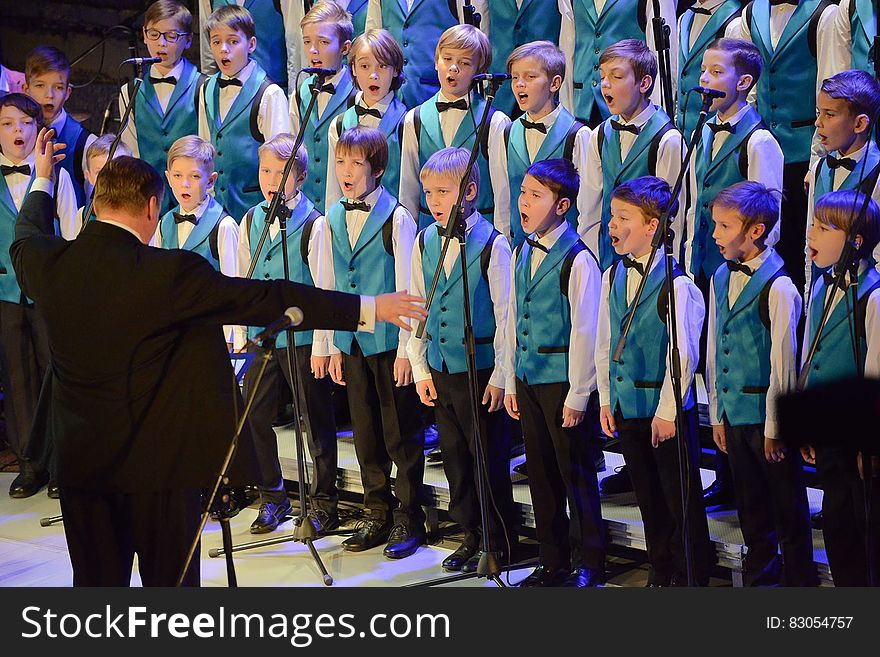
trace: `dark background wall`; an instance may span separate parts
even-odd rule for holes
[[[130,56],[129,45],[133,37],[138,56],[148,56],[141,34],[143,22],[141,14],[153,0],[91,0],[87,2],[67,0],[0,0],[0,55],[3,65],[22,72],[28,52],[37,45],[52,45],[64,51],[72,61],[107,35],[106,43],[73,66],[71,81],[75,87],[66,108],[93,132],[99,133],[105,109],[110,104],[114,105],[106,131],[115,131],[118,126],[118,115],[115,100],[120,85],[133,75],[132,66],[119,67],[119,63]],[[194,63],[198,63],[198,37],[194,35],[193,44],[186,54]],[[194,30],[198,30],[197,0],[182,0],[194,14]],[[119,25],[134,26],[133,36],[123,29]]]

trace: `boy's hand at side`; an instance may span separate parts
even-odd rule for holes
[[[311,371],[316,379],[321,379],[325,377],[329,374],[330,356],[311,356],[310,359]]]
[[[769,463],[778,463],[784,460],[788,451],[786,446],[783,441],[770,438],[765,436],[764,441],[764,445],[765,457]]]
[[[518,405],[517,394],[506,394],[504,398],[504,405],[507,412],[510,417],[515,420],[520,420],[520,413]]]
[[[600,421],[601,427],[606,436],[613,437],[616,432],[616,426],[613,413],[612,413],[610,405],[600,406]]]
[[[482,404],[488,406],[488,412],[495,412],[501,409],[504,405],[504,389],[491,385],[487,385],[482,398]]]
[[[810,445],[805,445],[800,448],[802,458],[804,462],[810,465],[815,465],[816,461],[816,453],[814,448]]]
[[[425,405],[431,407],[435,406],[434,400],[438,399],[437,396],[436,388],[431,378],[429,378],[416,382],[416,389],[421,402]]]
[[[402,358],[398,357],[394,359],[393,370],[393,374],[396,387],[403,387],[411,384],[413,380],[412,375],[412,370],[410,362],[408,358]]]
[[[575,410],[563,405],[562,414],[562,427],[565,428],[574,427],[580,424],[585,418],[585,412]]]
[[[675,435],[675,421],[670,421],[654,416],[651,423],[652,443],[653,447],[657,448],[661,443],[674,437]]]
[[[721,452],[727,454],[726,431],[723,423],[716,425],[712,424],[712,433],[713,441]]]
[[[329,367],[329,373],[333,381],[339,385],[345,386],[346,384],[343,377],[343,363],[341,354],[334,354],[330,356]]]

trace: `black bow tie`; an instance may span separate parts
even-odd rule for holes
[[[180,224],[184,222],[190,222],[195,226],[198,219],[196,215],[190,214],[185,214],[174,212],[173,211],[173,215],[175,220],[175,224]]]
[[[834,284],[836,275],[833,271],[829,270],[823,274],[823,280],[826,288],[831,288]],[[839,281],[838,286],[841,290],[846,291],[848,287],[848,282],[849,276],[845,274]]]
[[[436,107],[439,112],[444,112],[450,109],[468,110],[468,104],[465,98],[461,98],[453,102],[436,101]]]
[[[242,87],[242,82],[237,78],[232,78],[226,79],[222,78],[218,78],[217,85],[222,89],[228,86],[235,86]]]
[[[614,130],[619,131],[624,131],[629,132],[635,135],[638,135],[640,131],[640,127],[630,124],[624,124],[617,121],[611,118],[611,126]]]
[[[691,11],[695,14],[699,14],[709,16],[713,15],[712,14],[712,12],[708,9],[697,7],[691,7]]]
[[[829,169],[833,170],[839,167],[844,168],[851,172],[853,171],[856,165],[856,161],[851,158],[836,158],[830,154],[826,156],[826,163]]]
[[[149,81],[154,85],[162,83],[176,85],[178,79],[173,76],[163,77],[156,77],[150,76]],[[220,86],[225,86],[224,84]]]
[[[528,245],[534,249],[542,250],[544,253],[549,253],[549,249],[538,241],[530,238],[526,236],[526,241]]]
[[[355,111],[357,117],[361,117],[367,115],[372,116],[376,118],[381,120],[382,115],[378,109],[365,107],[356,104],[354,107]]]
[[[531,122],[522,117],[521,121],[525,129],[533,129],[538,131],[546,135],[547,133],[547,128],[546,124],[538,122]]]
[[[797,0],[769,0],[769,4],[772,6],[776,6],[788,4],[796,6],[798,4]]]
[[[346,211],[359,210],[364,212],[368,212],[370,210],[371,206],[364,201],[360,200],[351,202],[342,199],[341,203]]]
[[[13,173],[19,173],[25,175],[30,175],[31,170],[30,165],[24,164],[22,165],[14,166],[4,165],[0,165],[0,172],[1,170],[4,177]]]
[[[754,271],[748,266],[739,262],[731,260],[727,260],[726,263],[728,268],[730,272],[740,272],[746,275],[746,276],[751,277]]]
[[[631,257],[624,257],[622,261],[625,268],[627,269],[634,268],[640,275],[644,276],[644,267],[642,263]]]
[[[706,124],[714,136],[721,132],[727,132],[733,135],[736,131],[736,126],[729,123],[721,123],[711,122]]]
[[[327,83],[317,88],[319,93],[326,93],[332,95],[335,93],[336,89],[335,85],[332,83]]]

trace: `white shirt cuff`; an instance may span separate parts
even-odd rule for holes
[[[54,191],[54,186],[52,182],[47,178],[41,177],[37,177],[34,181],[31,187],[30,191],[42,191],[52,196]]]
[[[376,317],[376,306],[375,297],[362,295],[360,297],[361,302],[358,326],[358,331],[368,332],[372,333],[375,329]]]

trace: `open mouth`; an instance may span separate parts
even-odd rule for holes
[[[528,223],[529,219],[529,215],[525,213],[521,212],[520,211],[521,222],[524,224]]]
[[[809,248],[810,257],[811,259],[815,259],[818,254],[818,250],[811,248]]]
[[[614,235],[611,235],[610,237],[612,244],[612,245],[616,246],[620,242],[620,238]]]
[[[21,138],[16,138],[13,143],[15,147],[23,147],[25,143],[23,139]]]
[[[528,101],[529,95],[525,93],[522,92],[517,94],[517,100],[520,105],[524,104]]]
[[[349,182],[343,182],[342,185],[342,189],[347,192],[352,190],[353,188],[353,183]]]
[[[42,105],[44,112],[49,113],[50,113],[54,112],[55,108],[54,104],[50,104],[48,103]]]
[[[312,59],[310,64],[314,67],[323,67],[323,61],[320,59]]]
[[[185,192],[181,194],[181,198],[186,201],[190,200],[192,197],[193,196],[189,193]]]
[[[456,86],[457,84],[457,78],[453,77],[454,76],[447,75],[446,77],[446,81],[448,85],[452,86]]]
[[[603,93],[603,97],[606,103],[606,104],[610,106],[613,102],[614,101],[614,97]]]
[[[377,85],[370,85],[369,84],[368,89],[372,94],[377,95],[380,91],[380,87]]]
[[[229,65],[231,64],[231,60],[227,58],[223,58],[220,62],[221,66],[225,68],[230,66]]]

